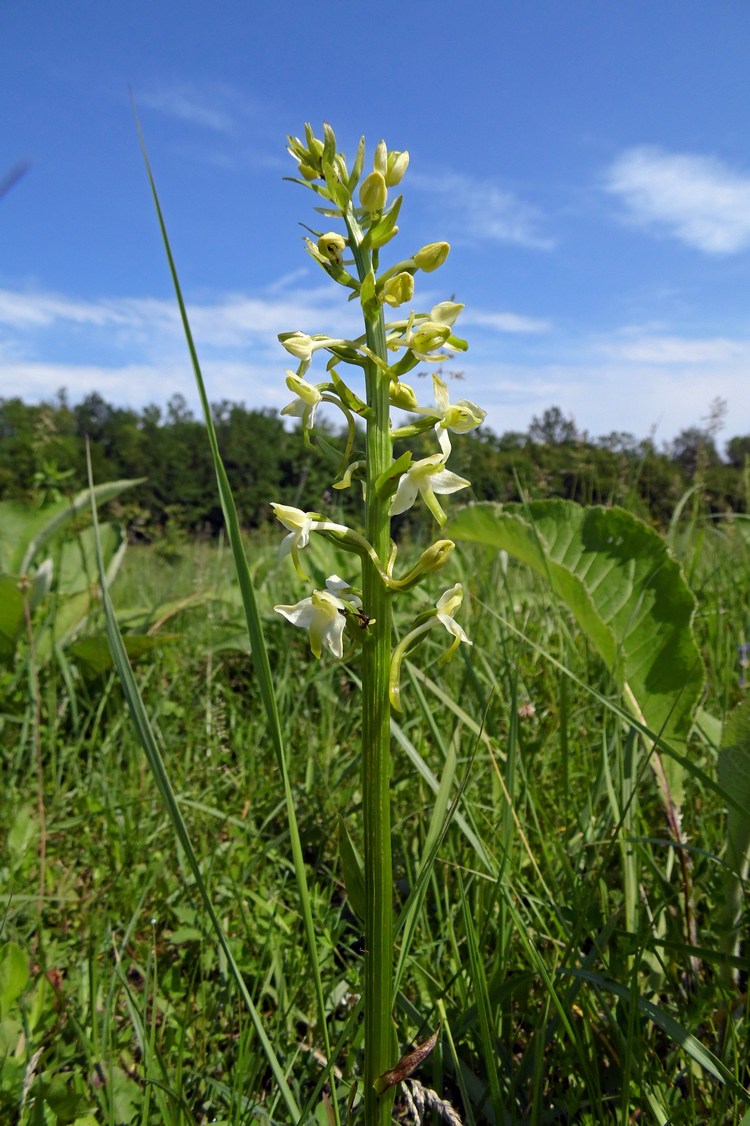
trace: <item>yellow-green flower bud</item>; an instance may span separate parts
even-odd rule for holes
[[[308,182],[320,177],[320,172],[304,162],[300,162],[298,165],[298,170],[301,176]]]
[[[388,153],[385,141],[381,140],[375,149],[374,158],[374,170],[380,173],[384,178],[387,176],[388,158]]]
[[[330,232],[323,235],[318,239],[317,246],[318,250],[323,257],[338,266],[343,265],[343,253],[347,244],[343,236],[336,232]]]
[[[442,539],[435,542],[421,554],[416,564],[399,580],[394,581],[398,590],[409,590],[418,583],[427,575],[435,572],[445,565],[454,549],[455,545],[452,540]],[[429,620],[432,615],[425,615],[425,621]]]
[[[409,411],[416,411],[418,407],[418,402],[414,390],[407,384],[397,380],[391,380],[389,387],[389,400],[392,405],[401,409]]]
[[[383,288],[381,296],[383,302],[394,307],[412,300],[414,292],[414,276],[407,272],[401,272],[387,280]]]
[[[374,213],[383,210],[387,201],[387,188],[385,178],[381,172],[374,171],[364,180],[360,187],[359,197],[362,207],[370,213]]]
[[[405,173],[409,163],[409,155],[408,151],[401,152],[393,151],[388,153],[387,160],[387,168],[384,174],[387,186],[391,187],[399,184]]]
[[[308,361],[312,358],[313,340],[309,335],[298,331],[279,334],[278,338],[283,347],[289,352],[297,358],[304,361]]]
[[[443,539],[435,542],[421,554],[417,566],[424,574],[436,571],[444,566],[455,547],[455,543],[448,539]]]
[[[450,245],[446,242],[435,242],[427,245],[421,248],[414,256],[414,260],[418,268],[426,272],[431,272],[440,267],[445,261],[450,250]]]

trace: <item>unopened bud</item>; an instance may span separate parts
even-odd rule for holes
[[[409,155],[408,151],[400,152],[394,151],[388,153],[387,160],[387,168],[384,174],[387,186],[391,187],[399,184],[401,181],[409,163]]]
[[[323,235],[318,239],[317,246],[318,250],[323,257],[336,265],[341,266],[343,262],[343,253],[347,244],[343,236],[336,232],[330,232]]]
[[[320,172],[310,165],[303,162],[298,163],[298,170],[301,176],[308,182],[320,177]]]
[[[374,170],[379,172],[385,179],[387,175],[388,157],[387,147],[384,140],[381,140],[375,149],[374,158]]]
[[[455,543],[448,539],[443,539],[435,542],[421,554],[419,561],[417,566],[425,573],[430,573],[436,571],[444,566],[455,547]]]
[[[450,250],[450,245],[446,242],[435,242],[427,245],[423,247],[414,255],[414,259],[418,267],[425,272],[431,272],[440,267],[445,261]]]
[[[364,209],[371,213],[381,211],[385,207],[387,199],[387,188],[385,178],[381,172],[374,171],[365,179],[360,187],[359,194],[360,203]]]
[[[418,403],[415,392],[409,385],[398,380],[391,380],[389,387],[389,398],[392,405],[401,409],[411,411],[416,411],[418,407]]]
[[[409,590],[418,583],[427,575],[435,572],[444,566],[454,549],[455,545],[451,540],[443,539],[435,542],[421,554],[413,568],[398,581],[398,590]]]
[[[388,279],[383,288],[381,296],[384,303],[394,307],[412,300],[414,292],[414,278],[409,272],[401,272]]]
[[[297,358],[304,361],[309,361],[312,356],[312,350],[313,342],[311,337],[307,334],[297,331],[279,334],[278,338],[283,347],[289,352]]]

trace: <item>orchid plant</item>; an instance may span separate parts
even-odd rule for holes
[[[401,710],[400,675],[404,656],[435,627],[445,629],[452,639],[447,655],[470,640],[455,618],[464,594],[459,583],[446,590],[431,610],[421,613],[395,647],[392,622],[393,600],[445,565],[455,545],[448,539],[438,539],[400,577],[397,571],[397,548],[391,537],[391,519],[421,502],[441,528],[447,518],[438,500],[470,485],[447,467],[452,448],[449,434],[463,434],[482,423],[486,412],[467,399],[451,404],[446,382],[438,375],[433,375],[434,406],[421,406],[413,389],[402,379],[420,363],[440,363],[468,347],[453,331],[463,305],[444,300],[425,314],[411,310],[416,274],[436,271],[449,255],[449,243],[436,241],[382,270],[380,251],[396,237],[402,196],[391,197],[409,166],[408,152],[389,151],[382,140],[375,150],[372,170],[365,175],[365,141],[361,139],[351,168],[339,150],[333,130],[326,123],[321,140],[307,124],[304,139],[289,137],[289,151],[299,167],[294,181],[314,191],[322,202],[318,213],[341,224],[341,231],[311,231],[305,240],[307,251],[331,280],[346,288],[361,307],[364,332],[353,340],[295,331],[280,334],[280,343],[298,363],[296,371],[287,370],[287,385],[295,397],[281,413],[300,418],[305,442],[313,442],[317,410],[325,403],[340,410],[346,422],[348,435],[334,488],[347,488],[360,479],[364,496],[362,531],[327,519],[321,514],[274,503],[274,513],[286,531],[279,555],[290,555],[299,576],[306,578],[300,556],[314,534],[322,535],[359,558],[358,573],[351,583],[335,575],[299,603],[274,607],[291,624],[307,631],[313,656],[343,659],[345,636],[355,638],[361,645],[362,717],[362,772],[365,908],[364,1001],[365,1023],[364,1119],[367,1126],[390,1123],[394,1084],[408,1073],[408,1067],[399,1068],[393,1021],[393,926],[390,803],[390,709]],[[393,440],[411,438],[434,431],[437,450],[415,461],[410,451],[394,459]],[[365,457],[354,457],[357,418],[365,423]],[[324,376],[316,384],[309,374],[319,352],[327,357]],[[393,427],[392,410],[406,411],[407,421]],[[392,310],[406,306],[407,316],[389,321]]]

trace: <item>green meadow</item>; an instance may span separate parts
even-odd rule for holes
[[[403,906],[433,844],[437,850],[415,912],[396,1002],[399,1023],[416,1045],[439,1026],[438,1045],[415,1075],[454,1106],[462,1122],[602,1122],[739,1123],[746,1113],[748,1073],[746,906],[731,918],[728,800],[748,801],[747,757],[734,775],[718,766],[723,724],[743,696],[737,646],[746,642],[750,599],[750,526],[745,519],[708,520],[694,495],[664,534],[697,600],[692,628],[705,664],[705,690],[695,711],[680,781],[681,844],[675,840],[649,750],[627,718],[616,680],[545,577],[489,546],[459,543],[449,570],[470,594],[462,621],[474,644],[442,666],[429,638],[401,684],[408,711],[393,720],[394,904]],[[0,681],[4,796],[1,809],[3,912],[1,1119],[10,1123],[288,1123],[288,1115],[141,748],[104,637],[101,605],[93,598],[86,622],[70,639],[57,632],[75,595],[54,584],[22,632]],[[212,902],[304,1121],[329,1123],[331,1083],[324,1058],[280,780],[249,652],[240,596],[228,549],[221,542],[127,548],[111,590],[121,629],[131,639],[134,673]],[[270,537],[259,534],[245,542],[276,687],[309,890],[339,1097],[353,1089],[359,1070],[361,926],[341,870],[340,817],[347,821],[355,848],[361,807],[357,662],[311,661],[304,636],[291,632],[271,607],[303,586]],[[74,547],[92,589],[97,579],[82,529],[69,527],[51,542],[55,559]],[[312,547],[314,575],[346,572],[347,559],[320,539]],[[417,534],[403,549],[416,557],[422,545]]]

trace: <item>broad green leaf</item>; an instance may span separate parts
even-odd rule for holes
[[[721,748],[718,757],[718,784],[732,795],[748,809],[750,809],[750,700],[746,699],[731,713],[725,723]],[[750,848],[750,818],[731,806],[728,811],[727,832],[729,851],[728,860],[739,872],[747,861]]]
[[[19,945],[13,942],[8,942],[0,950],[0,1019],[4,1019],[8,1014],[12,1006],[25,989],[29,979],[28,956]]]
[[[679,751],[684,748],[703,683],[704,669],[691,627],[696,602],[660,536],[641,521],[620,508],[582,507],[571,502],[555,500],[502,506],[486,503],[470,506],[458,513],[445,531],[454,539],[480,542],[509,552],[544,576],[575,617],[579,625],[624,690],[629,693],[649,730]]]
[[[37,842],[39,835],[39,823],[32,807],[22,804],[15,812],[6,840],[7,852],[12,864],[20,864],[31,844]]]
[[[0,570],[16,573],[28,572],[35,557],[52,538],[81,514],[87,514],[91,501],[89,490],[84,490],[72,498],[62,500],[43,509],[37,509],[7,501],[0,502]],[[142,482],[144,478],[101,483],[93,489],[97,506]]]
[[[0,664],[5,664],[11,661],[19,638],[24,626],[24,599],[18,585],[19,581],[18,576],[4,574],[0,576]]]
[[[56,588],[60,597],[55,609],[54,619],[47,630],[42,631],[36,642],[37,663],[42,666],[50,659],[54,646],[67,646],[83,627],[93,608],[99,604],[100,588],[97,570],[94,531],[90,527],[85,529],[72,541],[63,545]],[[122,530],[118,526],[105,524],[99,530],[107,583],[111,585],[120,568],[127,546]]]

